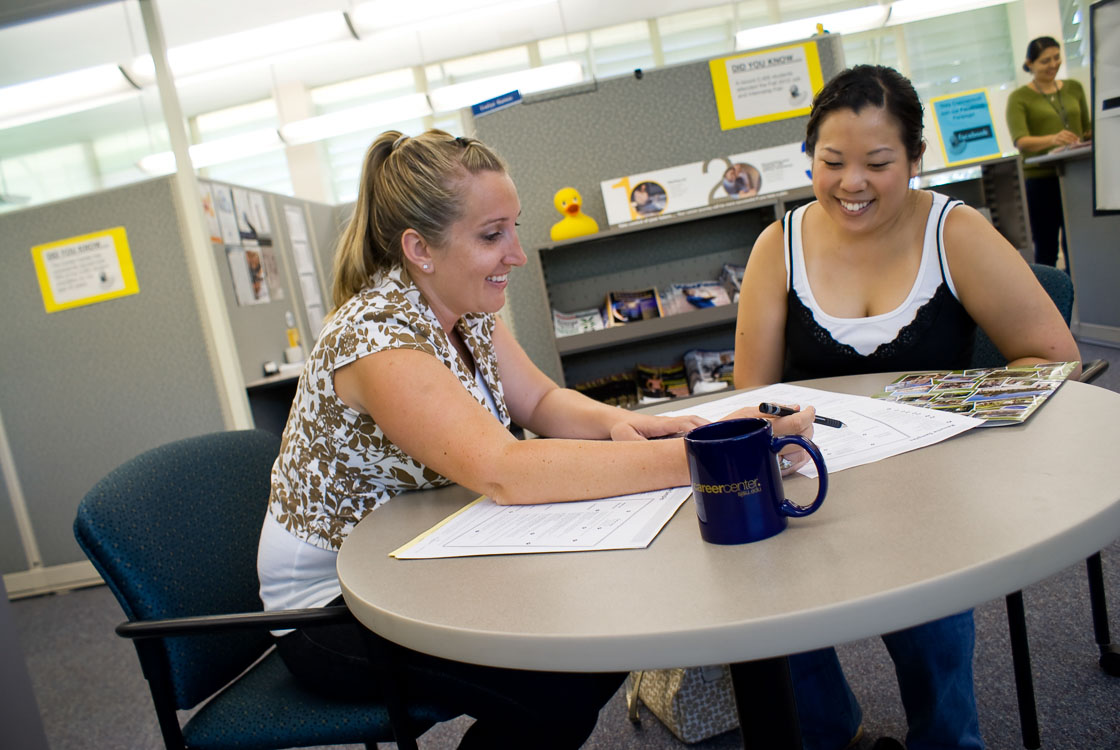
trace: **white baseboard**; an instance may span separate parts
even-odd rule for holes
[[[1120,328],[1105,325],[1081,323],[1076,321],[1070,326],[1076,338],[1091,343],[1115,347],[1120,346]]]
[[[70,590],[105,583],[90,561],[82,561],[73,563],[39,568],[26,571],[4,574],[3,579],[9,599],[15,599]]]

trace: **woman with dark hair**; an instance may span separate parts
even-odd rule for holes
[[[751,251],[742,283],[736,331],[735,387],[755,387],[781,381],[862,373],[964,368],[968,365],[976,323],[981,326],[1012,365],[1080,358],[1066,323],[1025,262],[980,213],[946,196],[910,187],[924,151],[921,102],[907,78],[887,67],[861,65],[838,74],[816,95],[807,126],[806,151],[812,160],[812,182],[816,201],[793,210],[763,231]],[[974,626],[971,610],[882,636],[894,663],[909,727],[906,743],[908,750],[982,749],[972,677]],[[790,661],[806,750],[839,750],[854,744],[862,732],[860,708],[845,679],[834,648],[791,656]],[[880,738],[875,749],[900,747],[894,739]]]
[[[1041,155],[1059,148],[1067,148],[1088,141],[1091,137],[1091,114],[1082,85],[1074,79],[1060,80],[1056,76],[1062,63],[1059,43],[1052,37],[1044,36],[1031,40],[1022,69],[1032,74],[1032,81],[1012,92],[1007,101],[1006,118],[1012,140],[1024,158]],[[1070,266],[1058,176],[1053,165],[1024,165],[1023,170],[1025,181],[1029,216],[1037,263],[1054,266],[1058,258],[1059,231],[1068,271]]]

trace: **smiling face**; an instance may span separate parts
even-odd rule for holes
[[[920,158],[910,162],[903,143],[899,124],[884,107],[865,106],[857,113],[850,109],[839,109],[827,115],[820,124],[818,138],[813,152],[812,179],[814,194],[822,207],[842,231],[865,232],[887,226],[898,217],[906,204],[909,180],[919,173]]]
[[[1052,87],[1062,62],[1060,50],[1058,47],[1048,47],[1042,51],[1033,62],[1028,60],[1027,64],[1031,71],[1034,82],[1041,85],[1048,90]]]
[[[484,171],[474,175],[467,174],[462,183],[463,198],[461,218],[452,224],[442,245],[432,249],[431,274],[421,274],[418,280],[443,327],[448,331],[463,314],[475,312],[495,313],[504,305],[510,268],[523,265],[526,261],[516,230],[516,221],[521,209],[516,189],[510,177],[502,172]]]

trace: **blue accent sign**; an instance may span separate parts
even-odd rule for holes
[[[477,104],[471,106],[472,114],[477,117],[497,111],[513,105],[521,101],[522,97],[519,91],[516,90]]]
[[[946,164],[950,166],[984,159],[1001,154],[993,124],[987,93],[982,90],[951,96],[941,97],[931,101],[943,148]]]

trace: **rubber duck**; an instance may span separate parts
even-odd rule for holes
[[[569,187],[558,190],[554,197],[554,207],[565,217],[551,227],[550,236],[553,241],[558,241],[599,232],[598,222],[581,211],[582,199],[580,194],[576,189]]]

